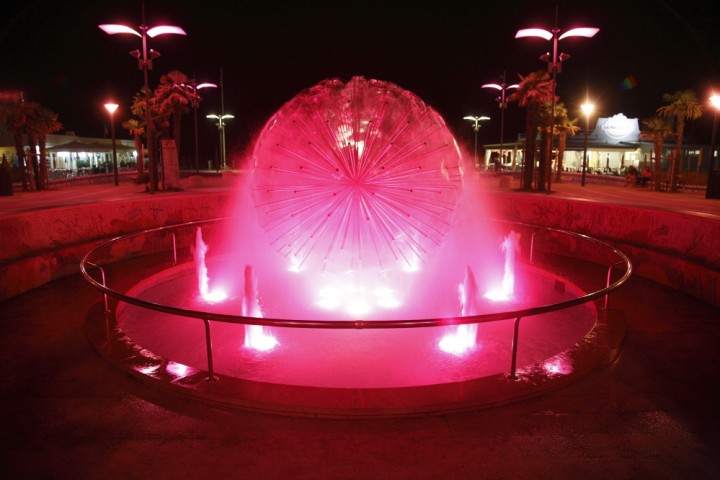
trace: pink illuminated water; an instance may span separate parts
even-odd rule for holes
[[[487,220],[493,206],[473,182],[475,172],[463,170],[463,156],[442,118],[415,95],[391,83],[355,77],[346,83],[330,79],[302,92],[279,109],[261,131],[251,158],[251,171],[240,183],[230,216],[237,220],[208,246],[199,228],[196,233],[193,265],[147,280],[133,290],[144,299],[184,308],[260,318],[356,320],[450,318],[519,309],[562,301],[584,293],[571,286],[561,293],[552,288],[554,277],[519,262],[519,234],[499,235]],[[264,382],[356,388],[423,385],[474,378],[508,371],[512,333],[511,320],[492,323],[400,330],[310,330],[213,323],[213,348],[218,372]],[[206,363],[202,324],[195,319],[138,312],[137,307],[126,306],[118,312],[118,323],[133,341],[180,364],[202,369]],[[519,365],[546,360],[579,340],[591,329],[596,317],[593,306],[581,306],[569,311],[525,319]]]

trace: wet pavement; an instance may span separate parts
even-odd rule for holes
[[[717,373],[720,368],[720,311],[683,294],[635,276],[611,299],[611,309],[625,319],[628,328],[621,356],[616,362],[560,390],[511,405],[454,414],[408,418],[348,420],[293,418],[212,407],[143,385],[110,366],[92,348],[84,333],[88,316],[101,315],[101,297],[77,274],[0,303],[0,399],[3,416],[0,478],[18,479],[109,478],[312,478],[435,479],[506,478],[661,479],[720,478],[720,380]],[[553,195],[592,201],[675,209],[693,214],[719,216],[720,202],[696,193],[669,194],[612,186],[560,184]],[[78,187],[0,198],[1,215],[78,202],[111,201],[147,194],[134,184],[117,187]],[[203,187],[208,191],[225,188],[221,184]],[[188,192],[161,193],[179,196]]]

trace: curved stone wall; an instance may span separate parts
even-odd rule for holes
[[[720,308],[720,220],[713,217],[647,208],[571,200],[536,194],[499,193],[493,198],[498,200],[495,207],[498,218],[563,229],[585,234],[614,244],[631,258],[636,274],[691,295]]]
[[[720,308],[720,219],[661,210],[600,203],[576,201],[535,194],[499,193],[494,196],[496,218],[558,228],[586,234],[612,243],[628,254],[632,260],[637,274],[686,293]],[[35,211],[0,218],[0,302],[59,278],[79,272],[79,261],[93,247],[103,240],[149,228],[224,216],[232,194],[227,193],[190,194],[158,196],[125,202],[110,202]]]
[[[83,256],[92,248],[103,241],[121,235],[155,227],[224,216],[231,194],[210,194],[158,195],[148,198],[122,202],[108,202],[32,211],[0,218],[0,279],[0,302],[59,278],[79,272],[79,264]]]

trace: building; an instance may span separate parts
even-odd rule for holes
[[[64,134],[53,134],[47,135],[46,148],[49,178],[53,179],[62,178],[91,173],[110,172],[113,167],[113,148],[111,139],[102,138],[80,137],[71,132]],[[118,170],[135,170],[137,155],[133,140],[119,140],[115,142]],[[18,160],[12,132],[0,133],[0,158],[5,157],[15,172],[18,168]],[[26,144],[25,149],[27,154],[30,148]],[[36,156],[40,153],[37,147]]]
[[[641,138],[638,118],[629,118],[620,113],[610,117],[598,119],[593,130],[587,134],[587,163],[588,173],[620,175],[631,165],[640,169],[653,160],[653,143]],[[685,172],[687,176],[697,177],[698,184],[703,184],[703,178],[707,179],[707,162],[703,163],[703,158],[708,158],[709,146],[686,144],[683,148],[683,165],[679,167],[679,172]],[[582,130],[575,135],[568,136],[562,163],[564,171],[581,173],[585,136]],[[520,170],[523,162],[525,135],[519,135],[517,140],[505,143],[502,148],[503,168]],[[490,168],[494,167],[494,160],[500,156],[500,144],[485,145],[484,167]],[[675,145],[673,139],[667,139],[663,148],[661,163],[661,170],[668,171]],[[552,165],[555,169],[555,159]]]

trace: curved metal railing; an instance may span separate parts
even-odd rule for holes
[[[604,297],[604,309],[608,308],[609,294],[624,284],[632,275],[632,263],[622,251],[607,243],[580,233],[511,221],[497,220],[492,221],[519,228],[532,230],[528,257],[532,263],[535,256],[536,233],[544,231],[567,236],[590,243],[602,249],[617,260],[609,263],[604,287],[565,301],[539,306],[476,315],[438,318],[381,320],[329,320],[266,318],[251,317],[188,309],[148,301],[125,294],[107,286],[106,272],[95,258],[102,251],[120,242],[149,234],[166,233],[170,236],[169,248],[172,252],[172,265],[177,264],[177,245],[175,230],[233,220],[227,217],[196,221],[150,229],[113,238],[95,247],[84,256],[80,264],[80,269],[83,276],[93,287],[103,293],[106,313],[110,313],[107,297],[112,297],[121,302],[160,312],[203,320],[205,326],[208,361],[209,380],[213,380],[212,351],[210,335],[210,321],[236,324],[291,328],[342,329],[386,329],[417,328],[484,323],[510,319],[515,320],[510,378],[516,378],[516,365],[519,325],[522,318],[561,310],[596,300]],[[619,278],[611,283],[613,270],[624,267]],[[102,273],[100,282],[90,274],[90,269],[98,269]],[[120,257],[112,262],[124,260]]]

